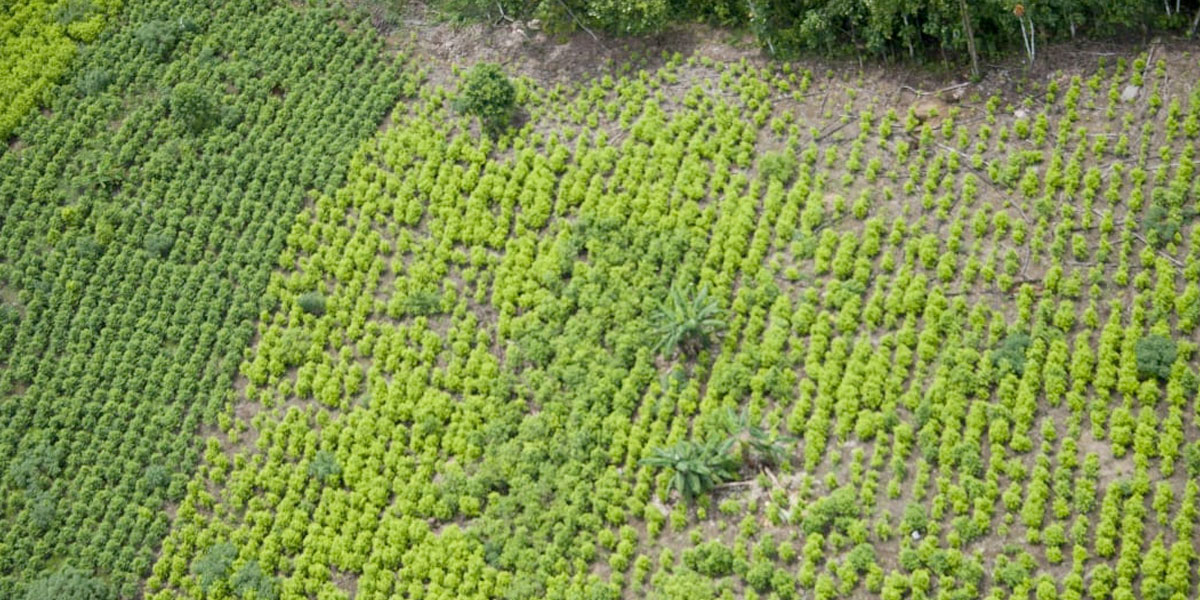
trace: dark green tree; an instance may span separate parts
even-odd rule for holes
[[[115,600],[117,596],[113,588],[101,579],[95,577],[90,573],[82,570],[71,568],[65,568],[35,581],[26,588],[24,600]]]
[[[791,152],[766,152],[759,160],[759,169],[760,175],[769,181],[774,180],[786,185],[795,174],[798,164],[796,158]]]
[[[191,133],[197,133],[207,128],[215,122],[218,115],[217,104],[210,93],[194,83],[182,83],[175,86],[171,93],[170,102],[171,117],[181,122]]]
[[[326,306],[325,299],[323,295],[318,292],[306,292],[299,297],[297,302],[301,309],[310,314],[319,316],[325,313]]]
[[[1142,337],[1136,344],[1135,348],[1138,373],[1143,379],[1154,377],[1164,380],[1169,379],[1171,368],[1177,356],[1176,342],[1168,337],[1156,334]]]
[[[192,572],[197,578],[202,589],[206,592],[215,585],[229,576],[233,562],[237,555],[236,547],[227,542],[211,545],[192,565]]]
[[[415,315],[431,315],[438,314],[441,310],[442,294],[435,292],[423,291],[419,291],[411,294],[405,298],[402,302],[403,309],[406,314]]]
[[[308,471],[309,475],[317,478],[320,482],[325,483],[335,478],[341,474],[341,467],[333,453],[326,450],[321,450],[316,453],[314,460],[309,464]]]
[[[278,592],[274,579],[263,572],[257,561],[252,560],[247,563],[232,576],[230,582],[234,592],[240,598],[247,598],[252,591],[254,600],[277,600]]]
[[[1026,353],[1032,342],[1031,338],[1027,333],[1017,332],[1009,335],[1001,342],[992,355],[994,364],[998,367],[1006,367],[1018,375],[1023,375],[1026,358]]]
[[[467,73],[453,107],[462,114],[479,118],[482,127],[489,135],[498,135],[508,127],[515,109],[516,89],[501,67],[494,63],[478,63]]]

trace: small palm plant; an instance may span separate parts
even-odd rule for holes
[[[710,490],[718,484],[734,479],[738,470],[737,459],[729,452],[734,441],[731,437],[721,440],[714,440],[701,444],[691,441],[680,442],[671,447],[654,449],[651,456],[641,460],[640,464],[660,468],[670,468],[675,472],[670,486],[676,490],[686,499],[690,500]]]
[[[739,414],[732,409],[727,409],[725,417],[726,430],[738,449],[738,454],[744,463],[753,467],[762,466],[774,466],[786,461],[789,454],[789,446],[797,440],[793,436],[773,434],[761,426],[750,421],[748,411],[744,410]]]
[[[658,341],[654,348],[655,353],[661,350],[668,358],[678,348],[687,356],[694,356],[709,343],[712,334],[725,327],[723,313],[715,299],[709,297],[707,287],[703,287],[694,295],[686,294],[678,287],[673,286],[666,300],[655,314],[656,325],[654,332],[658,337]]]

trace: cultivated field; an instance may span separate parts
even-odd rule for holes
[[[510,130],[493,137],[453,106],[469,62],[458,63],[396,33],[386,40],[351,11],[258,2],[128,2],[122,18],[78,52],[42,110],[21,117],[0,158],[0,596],[49,598],[69,584],[107,598],[281,599],[494,598],[810,598],[1179,599],[1196,597],[1200,459],[1196,330],[1200,320],[1200,186],[1194,153],[1200,130],[1200,68],[1193,46],[1170,42],[1087,54],[1056,69],[1010,70],[981,84],[902,86],[884,68],[773,62],[709,46],[603,55],[540,79],[536,64],[512,65],[519,111]]]

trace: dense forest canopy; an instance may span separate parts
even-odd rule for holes
[[[1196,2],[1145,0],[885,0],[875,1],[851,0],[442,0],[431,3],[450,16],[468,19],[540,19],[548,28],[562,30],[589,28],[613,34],[641,34],[659,32],[681,22],[700,20],[722,26],[748,29],[773,56],[786,57],[813,50],[832,54],[865,53],[883,57],[924,57],[946,50],[966,57],[972,53],[992,55],[1008,50],[1023,50],[1028,35],[1043,42],[1162,29],[1195,30]]]

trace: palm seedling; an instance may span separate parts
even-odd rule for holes
[[[678,347],[686,356],[694,356],[707,345],[713,333],[725,327],[721,309],[715,299],[709,297],[707,287],[703,287],[694,295],[686,294],[679,288],[673,286],[667,298],[655,314],[656,326],[654,331],[658,339],[653,351],[661,351],[669,358]]]
[[[738,454],[744,463],[751,466],[774,466],[786,461],[789,454],[789,446],[797,439],[792,436],[774,434],[757,424],[750,422],[748,411],[744,410],[739,414],[728,408],[725,417],[726,430],[738,450]]]
[[[652,455],[642,460],[640,464],[660,468],[670,468],[675,472],[670,485],[687,499],[691,499],[710,490],[718,484],[734,479],[738,470],[738,460],[729,452],[734,441],[731,437],[721,440],[714,440],[701,444],[691,441],[684,441],[667,448],[657,448],[653,450]]]

